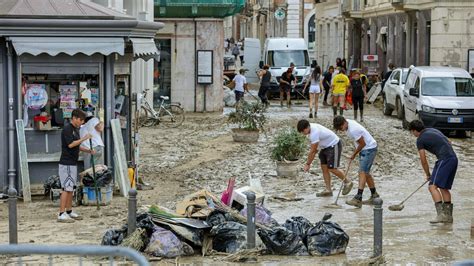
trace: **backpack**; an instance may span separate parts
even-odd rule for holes
[[[232,54],[235,55],[239,55],[240,52],[239,49],[238,45],[235,45],[232,50]]]

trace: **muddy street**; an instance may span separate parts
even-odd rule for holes
[[[303,216],[314,222],[319,221],[326,211],[333,214],[332,221],[339,223],[351,238],[345,254],[328,257],[280,257],[266,256],[258,258],[261,265],[272,265],[336,263],[365,264],[372,254],[373,238],[373,208],[365,205],[359,210],[343,203],[357,192],[355,185],[350,194],[339,198],[340,209],[330,209],[323,207],[334,201],[340,181],[333,178],[334,197],[318,198],[314,195],[325,187],[317,159],[308,174],[301,171],[296,179],[280,178],[276,176],[275,162],[270,159],[271,142],[276,132],[285,127],[294,127],[299,118],[307,118],[307,104],[295,105],[290,109],[280,107],[276,101],[267,111],[266,132],[260,136],[258,143],[242,144],[233,142],[230,132],[231,125],[226,123],[227,115],[233,108],[226,108],[223,114],[188,114],[185,123],[178,129],[148,128],[141,129],[141,157],[142,165],[139,172],[155,189],[139,192],[139,205],[157,204],[173,209],[184,196],[204,188],[219,196],[226,187],[228,177],[236,177],[236,187],[247,185],[249,174],[260,179],[266,196],[265,205],[273,212],[273,216],[280,224],[292,216]],[[401,127],[401,121],[393,117],[383,116],[379,106],[368,105],[364,124],[378,142],[378,152],[372,171],[378,192],[384,201],[384,227],[383,250],[386,262],[390,264],[403,263],[451,263],[465,259],[474,258],[474,243],[470,235],[474,209],[473,185],[474,141],[470,138],[451,138],[460,163],[453,187],[454,221],[452,225],[431,226],[428,221],[435,215],[434,206],[426,187],[422,189],[405,203],[405,208],[400,212],[390,212],[387,207],[398,203],[423,183],[423,172],[420,165],[414,137]],[[120,227],[127,218],[126,199],[115,195],[112,203],[102,208],[99,218],[89,218],[96,212],[95,207],[81,206],[76,210],[87,218],[74,224],[58,224],[55,220],[57,210],[50,201],[36,198],[32,204],[19,203],[19,240],[24,243],[66,244],[100,243],[103,234],[107,229]],[[6,202],[0,204],[0,242],[8,242],[8,211]],[[179,262],[200,265],[219,265],[218,258],[194,256],[179,258]],[[332,109],[321,106],[317,119],[312,120],[332,129]],[[345,168],[354,148],[353,143],[345,134],[337,134],[345,141],[341,168]],[[301,201],[282,202],[271,197],[293,192]],[[352,180],[357,180],[358,160],[355,160],[349,173]],[[345,116],[352,119],[352,111],[346,111]],[[433,166],[435,157],[430,157],[429,164]],[[365,189],[364,199],[371,194]],[[300,160],[302,169],[305,160]]]

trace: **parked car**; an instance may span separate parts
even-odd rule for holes
[[[403,128],[408,127],[408,122],[417,119],[422,120],[427,127],[431,127],[446,131],[454,130],[461,131],[474,131],[474,87],[473,80],[470,75],[466,70],[460,68],[446,67],[412,67],[408,74],[404,90],[404,109]]]
[[[404,104],[403,90],[405,86],[405,83],[409,68],[398,68],[393,71],[385,85],[383,89],[383,114],[388,116],[392,115],[393,111],[396,110],[397,118],[402,119],[403,117],[403,102]]]

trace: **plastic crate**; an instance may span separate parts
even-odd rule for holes
[[[96,200],[96,192],[94,187],[83,187],[82,189],[83,197],[82,201],[82,205],[92,206],[96,206],[97,205]],[[108,205],[112,201],[113,193],[113,188],[110,186],[106,187],[102,187],[98,188],[99,192],[99,204],[102,205]]]

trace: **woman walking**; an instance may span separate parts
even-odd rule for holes
[[[258,95],[262,102],[264,104],[267,106],[271,105],[270,104],[267,98],[267,93],[270,87],[270,81],[272,76],[270,71],[269,70],[269,65],[264,65],[262,70],[259,72],[259,76],[261,80],[260,88],[258,94]]]
[[[320,66],[316,66],[311,75],[311,78],[306,82],[305,87],[303,91],[303,95],[304,94],[308,85],[310,85],[309,92],[309,118],[313,118],[313,114],[312,110],[314,105],[315,114],[314,112],[314,118],[317,118],[318,107],[319,101],[319,96],[321,92],[322,83],[321,74],[321,70]]]
[[[354,120],[357,120],[358,114],[357,115],[359,109],[360,111],[360,121],[363,122],[363,115],[364,103],[367,94],[365,85],[360,78],[360,74],[358,71],[353,74],[353,77],[351,81],[352,93],[352,100],[354,108]]]

